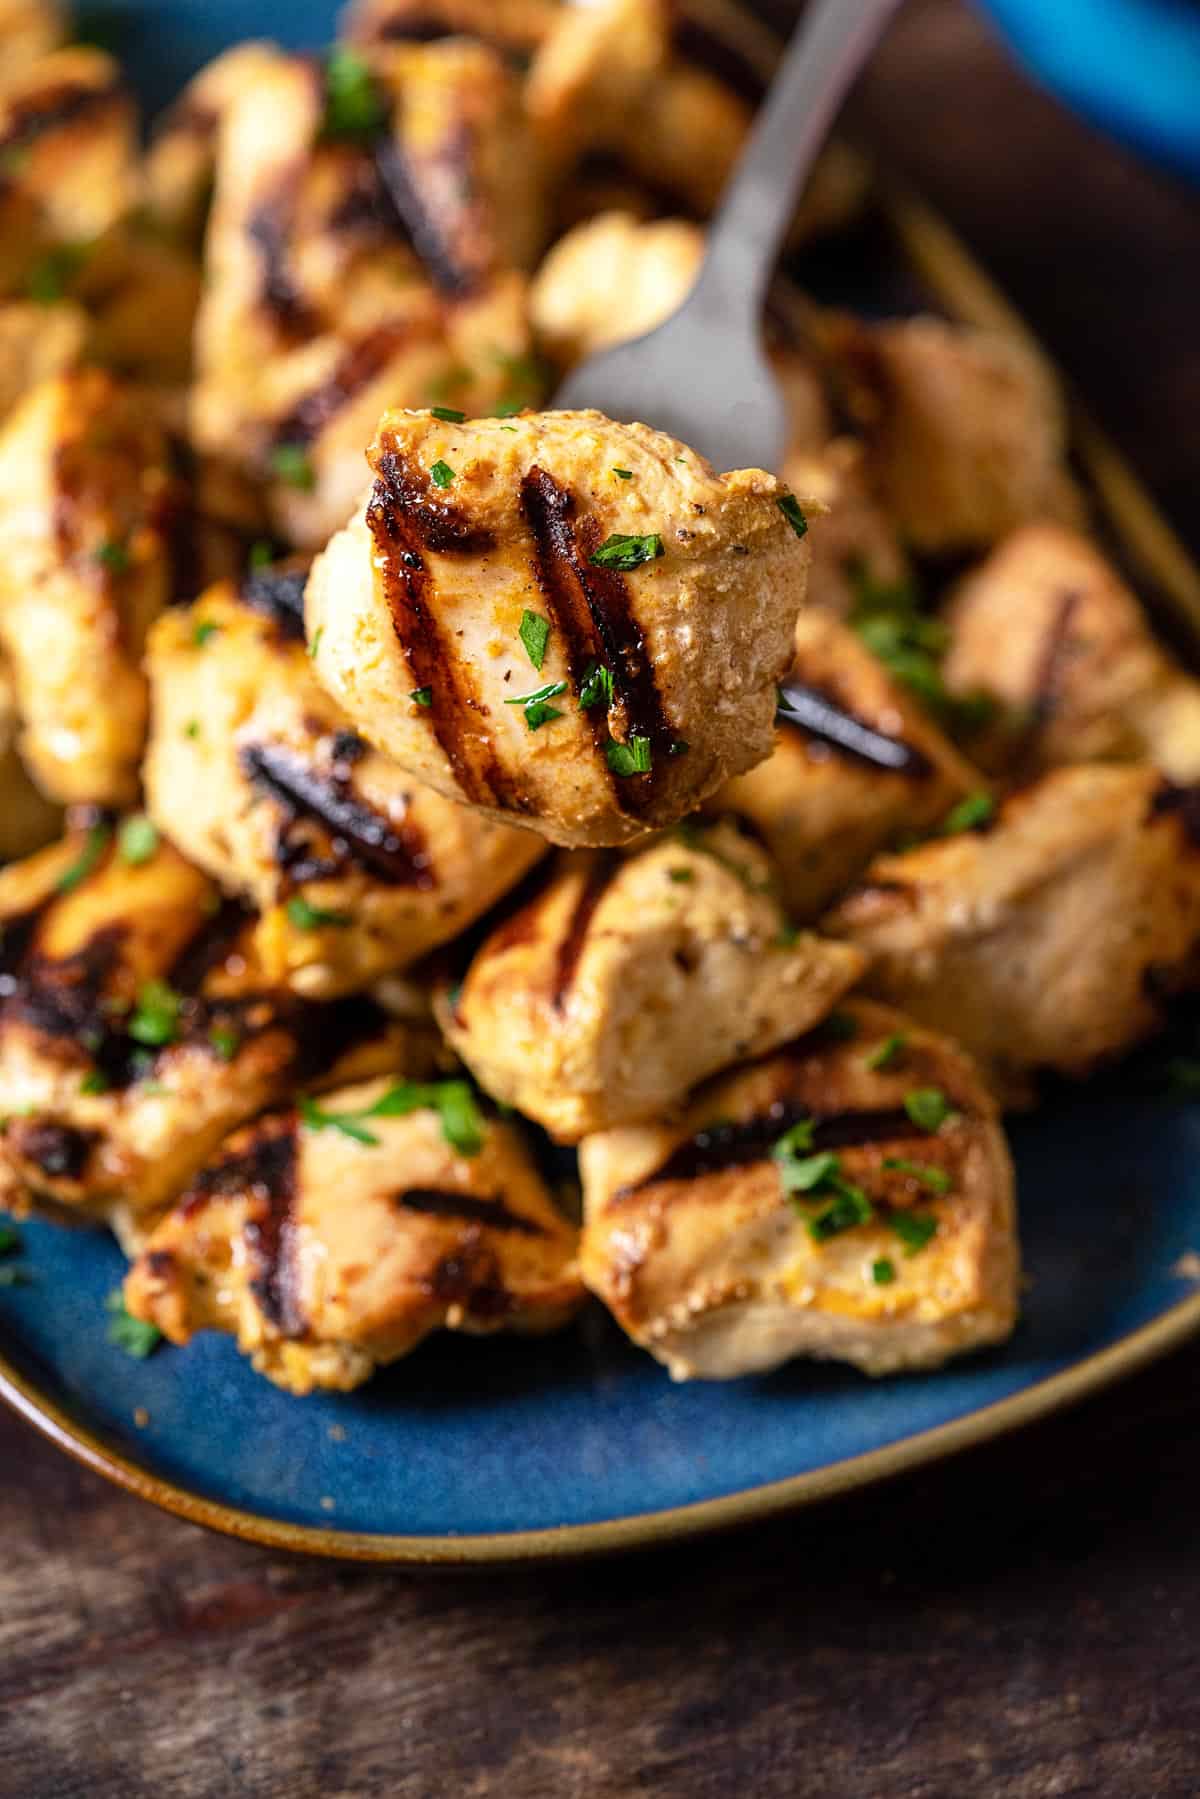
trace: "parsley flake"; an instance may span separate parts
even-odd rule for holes
[[[112,829],[107,823],[97,822],[89,828],[82,850],[76,861],[61,875],[56,883],[56,890],[61,894],[72,892],[84,883],[94,871],[105,853],[112,838]]]
[[[910,1120],[920,1129],[931,1134],[939,1130],[941,1126],[952,1114],[952,1108],[944,1093],[938,1088],[914,1089],[906,1094],[903,1102],[905,1111]]]
[[[162,1339],[162,1333],[155,1324],[132,1317],[126,1308],[121,1289],[116,1289],[107,1296],[106,1309],[110,1315],[107,1334],[109,1342],[135,1359],[144,1360],[157,1348]]]
[[[632,479],[633,472],[628,469],[613,466],[611,471],[614,475],[623,480],[627,480]]]
[[[926,1246],[937,1231],[937,1220],[933,1216],[906,1211],[896,1211],[891,1214],[889,1220],[892,1229],[904,1245],[908,1255],[916,1254]]]
[[[621,778],[650,772],[652,765],[650,739],[645,736],[633,735],[626,744],[611,740],[605,747],[606,760],[609,769]]]
[[[565,680],[545,684],[526,695],[513,697],[505,700],[505,705],[523,705],[526,724],[530,731],[535,731],[546,723],[562,716],[562,711],[546,703],[566,690]]]
[[[69,288],[90,254],[91,246],[63,244],[52,249],[34,266],[27,277],[26,290],[28,298],[38,305],[47,306],[56,304],[65,298]]]
[[[578,703],[581,710],[590,710],[602,702],[607,710],[612,705],[614,694],[614,678],[611,670],[593,661],[587,666],[580,689]]]
[[[863,1066],[868,1070],[873,1072],[882,1071],[902,1060],[906,1052],[908,1040],[906,1033],[891,1033],[864,1057]]]
[[[81,1095],[91,1096],[104,1094],[109,1091],[111,1084],[106,1075],[99,1069],[93,1069],[86,1074],[81,1081],[79,1091]]]
[[[802,539],[808,532],[808,522],[795,496],[789,493],[779,497],[776,502],[779,509],[797,537]]]
[[[136,1006],[128,1021],[128,1033],[136,1042],[155,1047],[162,1047],[175,1041],[178,1032],[179,1018],[183,1003],[182,997],[161,979],[153,978],[143,982],[139,988]]]
[[[198,719],[192,719],[185,724],[184,731],[184,735],[189,739],[193,740],[198,738],[200,734],[200,725]]]
[[[334,1129],[364,1146],[377,1147],[380,1139],[365,1127],[365,1121],[377,1118],[408,1115],[417,1110],[430,1109],[438,1112],[444,1138],[457,1153],[467,1158],[477,1155],[482,1148],[484,1125],[473,1090],[468,1082],[460,1079],[434,1083],[396,1082],[371,1106],[357,1112],[331,1113],[307,1096],[300,1099],[300,1113],[306,1128],[311,1130]]]
[[[430,468],[430,474],[435,486],[442,490],[448,488],[456,478],[456,471],[442,459],[439,458]]]
[[[409,697],[417,706],[428,709],[432,704],[432,686],[425,686],[411,691]]]
[[[238,1033],[230,1027],[217,1025],[210,1029],[208,1040],[211,1047],[221,1061],[228,1063],[235,1059],[241,1044],[241,1039]]]
[[[351,916],[345,912],[323,909],[312,904],[301,895],[295,895],[288,900],[286,909],[288,920],[296,929],[310,931],[328,927],[335,928],[346,928],[353,922]]]
[[[689,884],[695,881],[695,873],[693,869],[683,866],[678,866],[668,869],[668,879],[675,884]]]
[[[943,1195],[949,1192],[953,1185],[952,1177],[944,1170],[935,1166],[919,1163],[903,1158],[884,1158],[884,1168],[905,1174],[930,1191]]]
[[[118,853],[121,861],[130,866],[140,866],[151,860],[159,847],[159,833],[153,821],[144,814],[137,814],[127,817],[120,825],[118,837]]]
[[[269,541],[261,539],[251,544],[247,556],[248,569],[252,572],[257,572],[269,566],[274,561],[274,550],[272,545]]]
[[[466,414],[461,410],[440,406],[434,406],[429,409],[432,416],[440,421],[450,423],[461,423],[465,421]]]
[[[893,1283],[896,1277],[895,1265],[890,1258],[883,1257],[872,1261],[872,1279],[875,1285],[887,1285]]]
[[[995,811],[995,803],[991,795],[984,790],[978,790],[966,796],[952,808],[940,826],[940,835],[950,836],[977,829],[990,821]]]
[[[269,463],[272,473],[285,484],[303,492],[312,492],[316,484],[316,476],[305,447],[295,443],[281,443],[270,451]]]
[[[217,621],[205,620],[197,623],[194,628],[192,641],[196,648],[203,647],[221,628]]]
[[[318,654],[320,644],[324,630],[324,626],[320,625],[317,629],[313,636],[312,640],[308,647],[308,654],[309,658],[315,660]]]
[[[100,545],[95,552],[95,560],[103,566],[109,573],[119,574],[127,572],[131,566],[131,556],[125,544],[117,540],[108,540]]]
[[[542,668],[551,628],[549,621],[543,616],[527,608],[523,613],[518,633],[532,666],[539,672]]]
[[[662,556],[664,552],[661,535],[655,533],[643,535],[612,534],[590,555],[589,560],[595,566],[621,571],[630,571],[649,561]]]
[[[339,45],[331,50],[325,63],[325,110],[321,135],[327,138],[367,138],[378,133],[387,121],[387,109],[375,83],[369,66],[361,56],[347,46]]]
[[[18,1232],[7,1222],[0,1221],[0,1257],[8,1256],[17,1252],[21,1246]]]

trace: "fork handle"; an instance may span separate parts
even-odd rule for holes
[[[726,189],[709,231],[706,255],[693,300],[728,321],[732,312],[749,314],[756,327],[771,277],[802,187],[845,94],[899,0],[810,0]]]

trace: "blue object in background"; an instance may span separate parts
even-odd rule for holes
[[[1022,63],[1058,96],[1112,134],[1191,178],[1200,182],[1200,4],[1195,0],[982,0]]]

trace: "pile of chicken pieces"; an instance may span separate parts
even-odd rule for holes
[[[792,443],[782,470],[723,472],[646,426],[541,410],[558,371],[669,314],[695,278],[708,214],[752,117],[751,85],[714,72],[704,32],[664,0],[357,0],[323,56],[241,43],[199,74],[143,148],[121,69],[44,0],[0,0],[0,978],[0,1205],[111,1226],[131,1259],[124,1304],[176,1343],[216,1328],[288,1391],[353,1387],[437,1329],[542,1333],[567,1325],[591,1294],[676,1377],[729,1378],[815,1355],[884,1375],[1004,1340],[1016,1321],[1020,1255],[1003,1109],[1036,1102],[1039,1076],[1083,1077],[1152,1034],[1197,978],[1200,884],[1200,687],[1157,642],[1138,599],[1090,532],[1053,377],[1026,345],[924,316],[869,323],[807,303],[772,309],[771,352],[791,405]],[[840,229],[864,202],[863,166],[835,145],[800,210],[795,239]]]

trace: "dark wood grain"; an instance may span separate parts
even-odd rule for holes
[[[289,1561],[208,1535],[146,1509],[71,1465],[11,1417],[0,1416],[0,1794],[5,1799],[376,1799],[631,1799],[1047,1799],[1193,1799],[1200,1787],[1200,1420],[1200,1344],[1074,1413],[896,1485],[765,1528],[654,1557],[496,1577],[415,1577]],[[921,175],[1016,295],[1197,542],[1200,215],[1195,198],[1098,142],[1016,78],[976,17],[952,0],[912,0],[854,106],[857,120],[896,162]]]

